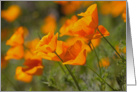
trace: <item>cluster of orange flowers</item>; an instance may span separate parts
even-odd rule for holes
[[[19,27],[16,31],[6,43],[6,45],[8,45],[12,46],[7,52],[6,57],[5,55],[5,60],[13,59],[17,59],[18,60],[22,58],[24,58],[25,59],[24,66],[18,66],[16,69],[15,79],[26,82],[30,82],[32,79],[34,74],[35,75],[41,75],[43,71],[42,58],[54,61],[61,61],[63,65],[64,64],[75,65],[84,65],[86,62],[86,58],[87,52],[91,51],[94,47],[98,46],[100,42],[100,38],[102,38],[102,36],[100,32],[105,36],[109,36],[109,33],[106,28],[98,23],[98,17],[97,4],[92,4],[94,5],[89,6],[87,10],[86,11],[79,14],[77,15],[79,16],[83,16],[79,19],[75,14],[71,19],[67,19],[66,21],[60,29],[60,36],[68,35],[72,37],[65,42],[58,40],[58,34],[57,32],[54,36],[54,32],[56,28],[56,20],[54,16],[53,15],[47,16],[49,17],[45,19],[45,23],[43,27],[42,28],[42,32],[45,33],[49,33],[41,39],[37,38],[24,44],[24,31],[23,27]],[[100,64],[100,66],[107,67],[109,66],[109,60],[107,59],[103,59]],[[62,5],[68,4],[68,5],[77,2],[78,1],[73,2],[69,1],[70,2],[65,1],[63,2],[58,1],[57,3],[61,4]],[[4,17],[4,13],[8,12],[9,10],[5,11],[3,11],[2,16],[2,17],[6,19],[8,21],[14,21]],[[26,49],[24,52],[24,47],[23,47],[24,45]],[[92,44],[94,45],[92,47],[91,43]],[[80,6],[79,4],[78,7]],[[71,12],[66,12],[69,13]],[[17,13],[16,16],[18,15]]]
[[[101,13],[105,15],[110,14],[114,17],[116,17],[120,15],[121,14],[124,21],[125,23],[126,21],[126,1],[101,1],[100,4],[101,4],[101,8],[99,9],[101,9]]]

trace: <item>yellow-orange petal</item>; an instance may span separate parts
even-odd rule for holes
[[[81,51],[75,59],[72,59],[68,61],[62,63],[64,64],[77,65],[84,65],[86,62],[86,49],[85,49]]]
[[[41,61],[42,60],[39,56],[35,55],[37,54],[31,51],[26,50],[25,53],[24,57],[26,61],[27,60],[29,59],[32,60],[37,60]]]
[[[22,58],[23,58],[24,54],[24,49],[22,45],[18,45],[20,46],[11,47],[7,52],[5,58],[5,60],[13,59],[17,59],[18,60]]]
[[[45,67],[41,66],[34,66],[36,67],[32,67],[24,68],[21,70],[30,75],[42,75],[43,71],[43,68]]]
[[[49,33],[49,34],[43,37],[40,41],[36,47],[36,52],[45,52],[43,53],[54,52],[56,49],[57,42],[58,34],[57,32],[55,36],[53,33]]]
[[[20,81],[22,81],[28,83],[32,81],[32,75],[26,74],[28,73],[23,72],[23,68],[19,66],[19,67],[16,68],[15,78]]]
[[[6,45],[14,46],[21,45],[24,43],[24,35],[23,37],[24,32],[23,27],[19,27],[16,31],[11,37],[8,41],[7,39]]]
[[[66,20],[65,24],[60,28],[60,36],[67,35],[73,35],[73,30],[72,30],[74,23],[78,20],[77,15],[76,17],[75,15],[71,17],[71,19]]]
[[[101,32],[105,38],[105,36],[109,36],[110,35],[108,31],[104,26],[100,25],[99,24],[98,28],[100,32],[97,31],[94,35],[93,38],[96,39],[98,38],[102,38],[102,35],[99,33]]]
[[[86,12],[78,14],[80,16],[85,16],[83,17],[90,16],[92,20],[90,23],[90,26],[96,28],[97,28],[98,24],[98,17],[97,4],[92,4],[94,5],[89,6],[87,10],[86,11]]]

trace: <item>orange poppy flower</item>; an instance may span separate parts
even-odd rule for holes
[[[23,27],[19,27],[16,31],[11,37],[8,41],[7,39],[6,45],[14,46],[21,45],[24,43],[24,37],[23,36],[24,32]]]
[[[98,30],[102,33],[104,37],[107,36],[111,35],[110,34],[104,26],[100,25],[98,26]],[[102,36],[97,30],[93,37],[93,39],[100,38],[102,38]]]
[[[20,7],[16,5],[14,5],[10,6],[7,10],[2,10],[1,13],[1,17],[8,21],[8,22],[12,22],[20,15],[21,11]]]
[[[23,71],[27,73],[27,74],[36,75],[41,75],[43,71],[42,61],[43,60],[34,53],[27,51],[26,50],[25,56],[25,60],[24,65],[27,66],[23,68]]]
[[[78,19],[75,15],[71,17],[71,19],[66,20],[65,24],[60,28],[60,36],[67,35],[72,35],[73,34],[73,30],[72,29],[74,24]]]
[[[16,68],[16,76],[15,74],[16,79],[24,82],[31,82],[32,80],[33,75],[42,75],[43,71],[42,59],[36,55],[36,54],[29,51],[26,51],[25,56],[25,62],[24,63],[25,67],[22,67],[20,66]]]
[[[19,46],[11,47],[7,52],[5,58],[5,60],[14,59],[20,60],[19,59],[23,58],[24,54],[24,49],[22,45],[17,45]]]
[[[63,64],[77,65],[84,65],[86,62],[86,49],[82,46],[82,42],[79,40],[75,42],[72,46],[68,47],[66,52],[63,56],[63,58],[61,55],[62,61],[63,59]]]
[[[84,65],[86,61],[86,50],[81,41],[80,40],[76,41],[73,45],[69,46],[67,46],[69,45],[61,41],[57,41],[56,53],[58,54],[63,61],[63,64],[78,65]],[[38,52],[37,55],[45,59],[56,61],[61,61],[55,53],[53,52],[46,53],[42,52]]]
[[[41,29],[44,34],[46,34],[50,32],[54,32],[56,28],[56,19],[54,15],[50,15],[46,17],[44,22],[45,22],[43,26],[42,25]]]
[[[33,76],[24,72],[23,69],[24,68],[20,66],[16,68],[15,77],[17,80],[22,81],[28,83],[32,81],[32,78]]]
[[[109,58],[105,58],[101,59],[101,61],[99,63],[100,67],[105,67],[106,68],[110,65]]]
[[[78,16],[82,16],[85,17],[85,20],[88,21],[89,18],[90,24],[88,23],[89,25],[86,26],[90,26],[92,28],[96,29],[98,27],[98,11],[97,11],[97,4],[94,4],[88,7],[87,9],[86,12],[78,14]],[[89,16],[91,16],[89,17]],[[90,18],[90,17],[92,17]]]
[[[90,6],[86,11],[86,12],[78,14],[79,16],[83,16],[81,19],[77,20],[77,19],[74,21],[71,19],[72,22],[68,22],[71,24],[67,25],[67,23],[65,26],[63,25],[60,30],[61,36],[64,35],[78,36],[80,37],[87,38],[88,40],[100,38],[102,37],[100,33],[98,32],[96,32],[97,27],[101,33],[105,36],[108,36],[109,34],[109,32],[101,25],[98,26],[98,15],[97,8],[97,4],[94,4]]]
[[[44,36],[39,42],[36,47],[36,51],[34,52],[40,52],[47,53],[54,52],[56,49],[57,44],[58,32],[55,36],[53,32],[49,32],[51,33],[48,33],[48,35]]]
[[[61,61],[54,52],[50,52],[46,53],[39,51],[38,53],[37,51],[37,56],[38,56],[45,59],[50,60],[57,61]],[[62,56],[66,51],[66,50],[68,47],[66,43],[62,41],[57,41],[56,52],[56,54],[57,52],[59,56]]]

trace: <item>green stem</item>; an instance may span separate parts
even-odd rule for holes
[[[68,66],[66,65],[64,65],[68,71],[75,83],[79,91],[81,91],[81,90],[75,77]],[[59,59],[63,62],[63,61],[57,53],[55,51],[55,53]]]
[[[92,40],[90,40],[88,45],[92,51],[93,50],[94,50],[95,54],[96,55],[99,68],[100,76],[101,76],[102,72],[101,74],[101,69],[99,64],[99,60],[100,61],[96,51],[94,46],[92,42],[90,41]],[[90,42],[92,44],[90,45]],[[90,46],[92,45],[92,46],[93,47]],[[92,47],[94,48],[92,49]]]
[[[59,61],[58,63],[63,72],[66,74],[66,73],[63,67],[60,63]]]
[[[91,68],[90,67],[86,65],[89,69],[93,72],[105,83],[114,91],[115,91],[117,90],[112,87],[111,86],[111,85],[106,82],[102,77]]]
[[[118,55],[122,60],[123,62],[123,60],[126,61],[117,51],[112,45],[104,36],[99,30],[100,29],[97,29],[98,31],[103,37],[112,48]]]

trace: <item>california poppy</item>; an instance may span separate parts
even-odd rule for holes
[[[56,17],[54,15],[50,15],[46,17],[44,21],[44,24],[41,28],[41,29],[44,34],[48,34],[47,33],[52,31],[53,33],[55,31],[56,27]]]
[[[32,81],[32,78],[33,76],[24,72],[23,69],[23,67],[19,66],[16,68],[15,77],[16,79],[20,81],[27,82],[28,83]]]
[[[73,35],[73,29],[72,31],[74,23],[78,20],[77,15],[76,17],[75,15],[70,18],[72,19],[67,19],[63,26],[60,28],[60,36],[67,35]]]
[[[106,29],[106,28],[101,25],[98,26],[98,17],[97,6],[98,5],[94,4],[90,6],[89,7],[86,11],[87,12],[84,12],[77,15],[82,16],[83,16],[83,17],[79,19],[72,22],[71,21],[69,25],[65,25],[65,28],[64,25],[62,26],[60,30],[61,34],[63,33],[63,35],[67,35],[76,36],[87,38],[88,40],[100,38],[102,37],[101,33],[99,36],[98,32],[96,32],[98,28],[99,30],[104,36],[108,36],[109,34],[109,33]]]
[[[25,58],[24,67],[19,66],[19,67],[16,68],[16,71],[15,78],[20,81],[27,82],[31,82],[32,80],[33,75],[42,75],[43,71],[42,59],[36,55],[36,54],[29,51],[26,51],[25,54]]]
[[[49,32],[48,35],[44,36],[39,42],[36,47],[36,52],[42,52],[47,53],[54,52],[56,49],[57,44],[58,32],[55,36],[53,32]]]
[[[10,38],[11,39],[7,40],[6,45],[14,46],[21,45],[24,43],[24,32],[23,27],[19,27],[15,32]]]
[[[2,10],[1,13],[1,17],[8,21],[8,22],[12,22],[20,15],[21,11],[20,7],[17,5],[13,5],[11,6],[6,10]]]
[[[24,49],[22,45],[18,45],[18,46],[11,47],[7,52],[5,58],[5,60],[13,59],[17,59],[18,60],[22,58],[23,58],[24,54]]]

